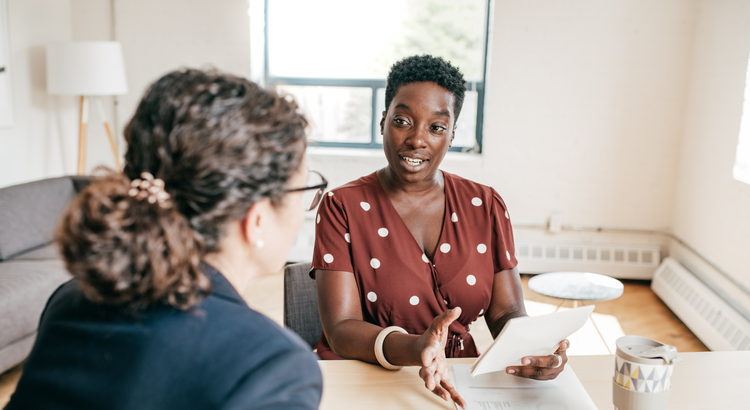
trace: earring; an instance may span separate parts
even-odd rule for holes
[[[255,247],[260,249],[264,247],[265,243],[262,239],[258,239],[255,243]]]

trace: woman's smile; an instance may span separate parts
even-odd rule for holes
[[[415,172],[425,168],[429,159],[417,157],[409,155],[399,154],[400,162],[404,163],[407,168]]]

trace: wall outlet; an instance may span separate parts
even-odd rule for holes
[[[557,212],[552,212],[549,219],[548,230],[553,233],[557,233],[561,232],[562,228],[562,223],[561,214]]]

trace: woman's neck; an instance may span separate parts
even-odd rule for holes
[[[444,177],[442,171],[438,171],[417,182],[406,181],[399,178],[396,173],[387,166],[376,172],[376,176],[386,192],[398,195],[398,194],[421,195],[429,194],[437,190],[442,190],[444,185]]]

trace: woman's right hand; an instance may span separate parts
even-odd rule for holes
[[[424,380],[426,388],[447,401],[452,400],[462,408],[466,408],[467,404],[457,391],[450,381],[450,376],[445,355],[445,348],[450,324],[460,316],[462,310],[458,307],[443,313],[435,318],[428,329],[421,337],[417,345],[420,349],[420,355],[422,363],[422,367],[419,372],[420,377]]]

